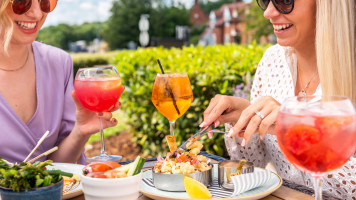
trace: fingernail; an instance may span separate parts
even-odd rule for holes
[[[260,139],[263,140],[264,136],[262,135],[260,135]]]
[[[228,133],[228,136],[231,137],[232,137],[233,131],[233,129],[230,129]]]
[[[242,139],[241,145],[243,148],[246,144],[246,143],[245,139]]]
[[[118,102],[119,107],[121,107],[121,102]]]
[[[199,126],[199,127],[203,127],[206,126],[206,122],[202,122]]]
[[[214,125],[216,127],[218,127],[220,125],[220,121],[216,121]]]
[[[112,120],[113,123],[116,123],[117,121],[114,117]]]
[[[103,115],[102,111],[101,113],[100,111],[98,114],[99,117],[102,117]]]

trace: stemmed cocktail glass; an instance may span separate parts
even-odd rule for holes
[[[324,175],[343,166],[348,161],[355,151],[356,147],[356,116],[355,110],[351,102],[348,98],[340,96],[299,96],[287,99],[281,106],[278,116],[276,132],[279,146],[286,157],[295,167],[304,172],[309,173],[314,177],[314,181],[315,199],[322,200],[322,179]]]
[[[152,95],[152,101],[154,105],[159,111],[162,114],[169,120],[170,124],[170,135],[174,136],[175,121],[185,113],[189,108],[193,100],[193,95],[191,85],[188,77],[186,73],[173,73],[169,74],[157,74],[154,84]]]
[[[123,88],[120,77],[118,72],[114,66],[101,66],[103,67],[83,68],[79,69],[76,75],[74,86],[75,88],[76,95],[80,103],[87,109],[98,113],[111,111],[115,106],[119,99],[123,90]],[[96,161],[115,161],[120,160],[123,156],[112,155],[108,155],[105,148],[104,136],[102,118],[98,116],[99,120],[101,139],[101,151],[100,155],[88,159],[89,162]]]

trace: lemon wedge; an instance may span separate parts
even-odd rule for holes
[[[200,199],[210,199],[212,196],[210,192],[205,185],[197,181],[192,178],[185,176],[184,177],[184,184],[186,191],[191,198]]]

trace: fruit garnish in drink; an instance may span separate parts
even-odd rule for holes
[[[291,127],[284,136],[284,141],[287,148],[292,152],[297,155],[301,154],[302,153],[310,148],[315,144],[319,142],[320,142],[322,136],[319,130],[318,129],[308,125],[301,124],[297,124]]]
[[[337,116],[339,117],[331,116],[324,116],[322,117],[318,117],[315,121],[315,127],[319,129],[323,134],[328,134],[329,136],[330,137],[337,136],[341,130],[342,131],[347,125],[352,124],[354,120],[353,117],[349,116]]]
[[[191,198],[200,199],[210,199],[212,196],[210,192],[206,186],[198,181],[194,179],[187,176],[184,176],[184,184],[186,191]]]

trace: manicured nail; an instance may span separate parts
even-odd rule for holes
[[[121,107],[121,102],[118,102],[118,106]]]
[[[233,131],[233,129],[230,129],[228,133],[228,137],[232,137]]]
[[[220,125],[220,121],[216,121],[214,124],[215,127],[218,127]]]
[[[103,115],[102,111],[101,113],[100,111],[98,114],[99,117],[102,117]]]
[[[241,145],[243,148],[246,144],[246,143],[245,139],[242,139]]]
[[[199,126],[199,127],[203,127],[206,126],[206,122],[202,122]]]
[[[117,121],[114,117],[112,120],[113,123],[116,123]]]

